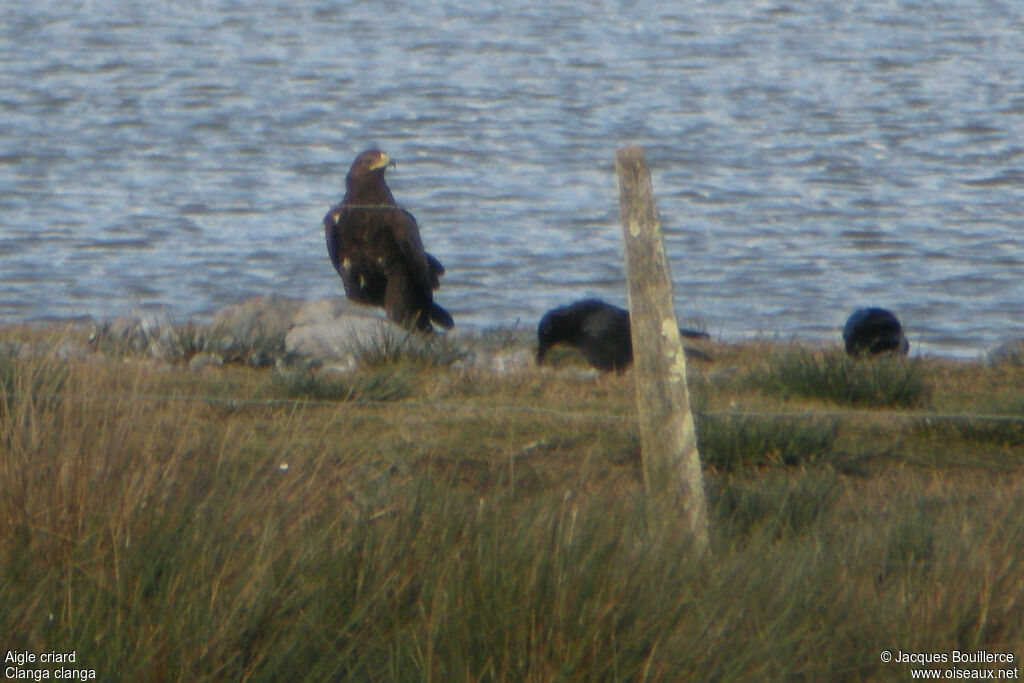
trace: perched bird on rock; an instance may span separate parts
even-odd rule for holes
[[[874,355],[887,352],[897,352],[906,356],[909,349],[909,343],[904,334],[902,326],[896,316],[887,309],[873,307],[858,309],[851,314],[844,325],[842,333],[846,351],[850,356],[865,355]]]
[[[433,301],[433,291],[439,287],[439,278],[445,271],[440,262],[425,251],[415,218],[396,204],[383,175],[391,161],[383,151],[369,150],[357,155],[346,177],[346,192],[341,203],[331,208],[324,218],[325,234],[329,256],[343,283],[348,298],[359,303],[383,307],[389,319],[408,328],[428,332],[433,329],[432,323],[447,330],[455,324],[450,314]]]
[[[564,344],[578,349],[591,366],[600,370],[622,372],[632,363],[633,357],[629,311],[596,299],[585,299],[547,312],[542,318],[538,327],[538,340],[537,363],[542,363],[547,353],[553,346]],[[709,356],[698,349],[684,348],[687,357],[710,360]],[[707,338],[706,333],[687,330],[679,330],[683,336]]]

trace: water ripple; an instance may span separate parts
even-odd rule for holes
[[[438,296],[463,325],[533,324],[547,308],[586,295],[626,303],[613,152],[625,143],[646,146],[683,320],[702,320],[726,338],[764,332],[834,341],[848,312],[859,305],[886,305],[905,318],[913,342],[928,352],[970,355],[1024,329],[1024,241],[1019,210],[1024,189],[1023,9],[1012,3],[869,1],[853,12],[837,0],[808,4],[732,0],[540,3],[498,9],[477,3],[353,3],[328,7],[308,0],[274,0],[242,12],[234,0],[162,7],[121,1],[79,7],[45,0],[12,7],[0,32],[0,176],[4,273],[0,283],[0,318],[16,320],[161,309],[179,318],[200,317],[249,295],[340,296],[340,284],[325,254],[320,218],[341,195],[348,163],[362,148],[382,146],[400,163],[390,181],[396,196],[420,221],[426,245],[449,268]]]

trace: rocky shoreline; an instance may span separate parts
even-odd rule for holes
[[[294,366],[340,371],[352,371],[368,353],[436,354],[439,364],[505,373],[525,370],[534,366],[536,341],[534,329],[503,330],[493,334],[458,330],[436,335],[411,335],[374,309],[353,303],[342,297],[303,299],[267,294],[219,309],[210,323],[182,322],[155,314],[121,316],[105,322],[84,318],[68,324],[86,334],[65,336],[54,349],[44,349],[60,358],[82,357],[97,352],[114,356],[129,356],[182,365],[194,370],[231,364],[255,367]],[[1010,339],[989,350],[980,358],[989,365],[1024,365],[1024,339]],[[6,353],[30,352],[15,341],[0,342]]]
[[[434,364],[507,372],[533,367],[535,350],[530,346],[536,333],[531,330],[503,331],[495,335],[460,330],[438,335],[411,334],[373,309],[353,303],[342,297],[309,299],[271,295],[259,296],[220,309],[209,323],[183,322],[156,314],[126,315],[102,322],[88,318],[67,322],[74,334],[65,335],[54,345],[32,345],[9,340],[2,343],[7,354],[51,353],[60,359],[83,358],[98,353],[105,356],[134,358],[185,366],[193,370],[230,365],[257,367],[301,367],[343,372],[355,369],[366,356],[402,355],[433,359]],[[52,321],[53,328],[65,327]]]

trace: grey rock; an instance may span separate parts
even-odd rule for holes
[[[221,367],[223,364],[223,360],[219,355],[208,352],[203,352],[192,357],[188,364],[188,370],[195,372],[199,372],[210,367]]]
[[[210,326],[211,336],[218,338],[217,345],[226,350],[238,347],[259,348],[283,347],[285,337],[305,303],[302,299],[274,295],[254,297],[239,304],[228,305],[216,313]]]
[[[264,368],[274,366],[280,356],[276,356],[268,350],[264,349],[254,349],[248,356],[246,362],[250,367],[259,368]]]
[[[386,321],[386,319],[374,309],[354,303],[344,298],[337,297],[314,299],[303,301],[293,320],[293,326],[312,324],[341,319],[359,319],[369,321]],[[395,329],[402,329],[391,323],[391,327]]]
[[[1012,339],[1004,342],[989,351],[987,355],[987,360],[990,365],[1008,364],[1018,366],[1024,366],[1024,339]]]
[[[385,323],[393,329],[397,329],[369,308],[360,306],[340,297],[309,300],[271,295],[255,297],[239,304],[228,306],[217,312],[210,326],[211,346],[227,358],[244,357],[249,366],[264,367],[274,365],[281,357],[313,363],[350,357],[349,349],[376,337]]]
[[[170,354],[174,344],[176,332],[171,322],[166,316],[150,315],[141,316],[120,316],[111,321],[105,322],[97,326],[89,338],[92,348],[117,353],[131,352],[149,355],[159,359],[165,358]]]
[[[89,358],[89,351],[88,347],[74,340],[67,339],[60,342],[54,350],[55,357],[62,362],[73,361],[71,360],[80,361]]]
[[[306,361],[343,361],[343,365],[351,365],[355,363],[359,350],[389,343],[399,335],[403,338],[408,332],[376,315],[371,317],[343,315],[335,318],[315,319],[293,327],[286,336],[285,346],[288,357]]]
[[[516,347],[498,349],[476,348],[470,351],[460,360],[453,365],[453,369],[490,372],[501,374],[508,374],[535,370],[535,354],[530,348]]]

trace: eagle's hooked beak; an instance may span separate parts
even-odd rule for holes
[[[376,170],[390,166],[394,167],[395,164],[386,153],[380,151],[378,158],[370,165],[370,170]]]

